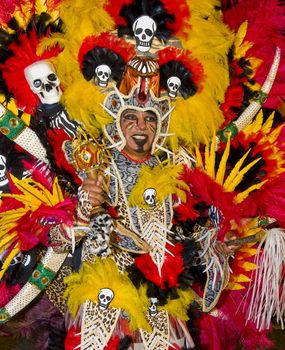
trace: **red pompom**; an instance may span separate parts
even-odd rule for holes
[[[179,48],[171,47],[167,47],[164,49],[159,51],[158,58],[158,62],[160,66],[161,66],[171,61],[178,61],[182,63],[192,74],[191,78],[198,87],[199,91],[201,91],[203,82],[205,78],[203,67],[201,63],[196,59],[191,57],[192,53],[188,50],[184,50]]]
[[[182,255],[183,247],[181,244],[176,244],[175,246],[171,246],[167,244],[166,249],[170,251],[173,255],[166,253],[164,263],[161,270],[161,277],[159,274],[157,266],[153,261],[149,254],[144,254],[135,259],[135,264],[138,269],[142,272],[145,278],[149,280],[158,286],[162,289],[165,289],[179,286],[178,280],[179,276],[183,271],[184,267]]]
[[[114,52],[118,55],[127,63],[130,59],[134,57],[136,53],[134,46],[130,44],[123,39],[119,38],[112,34],[106,32],[98,36],[90,36],[85,39],[82,44],[79,51],[78,58],[80,65],[81,70],[83,62],[85,55],[91,50],[96,47],[106,48]]]

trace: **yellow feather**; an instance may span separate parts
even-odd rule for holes
[[[162,309],[166,311],[172,316],[181,320],[186,321],[190,318],[189,317],[187,313],[187,311],[191,303],[195,300],[196,300],[196,293],[193,292],[192,289],[184,290],[177,289],[178,298],[176,299],[168,299],[166,304],[162,306]]]
[[[183,169],[182,165],[161,164],[153,168],[151,168],[145,165],[141,168],[139,175],[138,181],[132,190],[128,200],[130,206],[138,206],[149,210],[149,206],[145,202],[143,196],[144,191],[148,188],[154,188],[156,191],[156,200],[161,203],[166,197],[172,194],[176,194],[183,202],[186,198],[184,190],[188,190],[188,186],[182,181],[178,179]]]
[[[39,14],[43,12],[47,12],[47,10],[46,1],[40,0],[36,0],[34,5],[35,7],[35,13]]]
[[[238,251],[248,254],[249,256],[253,256],[256,255],[257,251],[257,249],[245,247],[243,248],[242,248]]]
[[[209,159],[208,167],[207,172],[211,178],[215,178],[215,162],[216,156],[215,158],[216,152],[215,154],[216,144],[216,134],[214,133],[211,144],[210,148]]]
[[[200,168],[204,168],[204,166],[201,153],[198,147],[196,145],[195,147],[195,155],[196,163],[196,167]]]
[[[207,172],[209,165],[208,167],[209,161],[209,156],[210,158],[209,154],[210,154],[209,150],[209,146],[207,143],[204,150],[204,165],[205,163],[204,167],[206,172]]]
[[[56,177],[52,187],[52,194],[41,184],[31,179],[24,179],[20,180],[10,174],[12,181],[16,188],[22,192],[21,194],[12,194],[8,193],[2,194],[2,197],[8,197],[16,199],[24,205],[24,207],[15,209],[0,213],[0,252],[16,243],[19,238],[15,228],[19,220],[25,215],[31,211],[35,211],[43,204],[50,206],[53,206],[63,201],[64,198]],[[7,259],[6,259],[4,264],[8,264]]]
[[[1,239],[1,247],[3,247],[7,245],[9,243],[10,245],[11,241],[13,241],[15,237],[16,239],[17,234],[15,233],[10,233],[12,234],[8,234],[10,235],[6,237]]]
[[[84,129],[95,138],[99,136],[98,135],[103,126],[104,125],[110,123],[112,120],[110,116],[104,111],[100,104],[103,103],[105,96],[95,85],[90,82],[85,81],[81,76],[67,88],[64,92],[62,97],[62,101],[65,105],[72,119],[76,117],[76,120],[84,125]],[[78,97],[82,92],[84,90],[84,98],[78,104]]]
[[[236,34],[235,40],[234,43],[234,58],[239,59],[246,56],[247,51],[253,46],[253,43],[246,41],[244,41],[245,37],[247,33],[248,26],[248,22],[246,21],[240,25],[240,26]]]
[[[250,151],[249,149],[247,152],[237,163],[227,178],[224,184],[224,187],[227,188],[228,184],[230,184],[235,178],[239,172],[241,167],[242,167],[243,163]]]
[[[230,181],[227,183],[227,187],[226,185],[224,186],[227,191],[234,191],[234,190],[238,184],[242,181],[244,175],[258,162],[262,159],[261,157],[257,159],[256,159],[243,168],[232,181],[231,183]]]
[[[231,281],[234,282],[249,282],[250,280],[250,278],[243,274],[239,274],[236,276],[232,276],[232,277]]]
[[[239,204],[240,203],[241,203],[246,199],[250,192],[260,189],[268,180],[266,180],[258,184],[253,185],[248,188],[244,191],[235,196],[235,203]]]
[[[236,34],[234,42],[235,47],[237,47],[241,46],[243,42],[247,32],[248,25],[248,21],[244,21],[240,26]]]
[[[202,90],[186,100],[177,97],[176,103],[176,107],[172,113],[170,127],[170,132],[175,133],[177,138],[183,141],[189,149],[204,142],[211,139],[214,130],[218,130],[224,119],[223,115],[218,105],[224,101],[225,92],[229,84],[228,63],[227,54],[234,41],[234,35],[223,22],[219,11],[216,10],[216,2],[205,0],[191,0],[187,1],[191,14],[190,22],[191,30],[186,38],[180,38],[184,49],[191,51],[192,57],[197,59],[202,64],[205,76],[205,80]],[[171,145],[174,146],[179,143],[173,139]],[[183,122],[181,122],[181,116],[183,116]]]
[[[19,246],[17,244],[11,251],[5,260],[5,261],[2,266],[0,273],[0,281],[1,279],[5,273],[14,257],[20,252]]]
[[[109,306],[119,309],[122,309],[128,312],[132,329],[142,328],[148,331],[151,329],[145,317],[146,308],[141,301],[137,290],[128,277],[126,273],[121,273],[113,260],[109,258],[103,259],[97,258],[94,264],[88,263],[83,263],[79,272],[75,273],[70,276],[66,277],[64,281],[67,285],[65,296],[68,300],[67,302],[70,313],[75,317],[76,314],[81,304],[88,300],[97,303],[100,289],[105,288],[110,288],[114,293],[114,298]]]
[[[241,262],[237,264],[244,269],[244,270],[248,272],[249,271],[253,271],[253,270],[257,269],[257,265],[253,263],[245,261]]]
[[[268,119],[266,121],[263,125],[262,130],[265,133],[269,133],[269,132],[271,129],[273,125],[274,118],[275,112],[272,112]]]
[[[229,156],[230,150],[230,137],[229,135],[226,147],[222,157],[217,171],[216,180],[218,184],[222,185],[223,183],[226,170],[227,161]]]
[[[67,39],[65,38],[63,34],[59,33],[52,33],[50,36],[43,39],[41,41],[37,49],[37,53],[38,55],[42,55],[46,50],[49,50],[57,46],[61,47],[59,48],[64,48],[67,43]]]
[[[258,132],[261,129],[263,121],[263,112],[261,109],[260,111],[252,122],[246,126],[243,130],[243,132],[247,135],[249,134]]]
[[[225,289],[228,290],[241,290],[246,288],[242,285],[238,283],[233,282],[229,282]]]

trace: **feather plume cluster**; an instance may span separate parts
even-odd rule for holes
[[[244,21],[248,21],[248,28],[245,40],[252,43],[252,47],[248,51],[246,55],[259,58],[262,62],[253,78],[260,84],[263,84],[266,75],[273,59],[276,47],[280,47],[283,53],[285,48],[284,33],[285,24],[284,11],[285,3],[277,0],[242,0],[235,3],[223,11],[224,20],[233,30],[237,31],[239,27]],[[273,108],[277,108],[281,102],[279,97],[285,96],[284,71],[285,67],[284,62],[284,57],[283,55],[278,74],[270,94],[265,104],[266,107]]]
[[[39,98],[31,90],[25,78],[24,69],[34,63],[43,60],[47,60],[57,55],[60,51],[57,46],[49,50],[43,51],[39,56],[36,52],[41,39],[46,35],[53,31],[60,31],[60,23],[52,21],[52,17],[44,12],[40,15],[35,15],[31,18],[31,22],[27,24],[27,27],[21,28],[13,28],[13,25],[5,31],[3,31],[0,41],[1,65],[0,63],[1,75],[0,81],[1,85],[1,93],[4,93],[7,101],[13,96],[19,109],[23,110],[27,113],[33,113],[39,103]],[[16,27],[18,22],[14,22]]]
[[[152,188],[156,190],[156,201],[161,202],[169,195],[177,195],[182,201],[186,199],[184,191],[189,187],[182,181],[178,179],[184,168],[181,165],[161,164],[153,168],[146,166],[142,166],[137,184],[133,188],[129,197],[129,206],[137,206],[145,208],[150,208],[145,202],[143,196],[144,191],[148,188]]]
[[[65,282],[67,285],[65,296],[68,300],[68,307],[70,312],[74,317],[78,311],[81,304],[88,300],[97,303],[98,301],[98,294],[102,288],[110,288],[114,293],[114,298],[109,306],[112,307],[122,309],[128,312],[131,320],[130,322],[132,329],[142,328],[148,330],[150,329],[143,312],[146,311],[146,305],[143,305],[139,297],[137,290],[128,277],[126,273],[119,272],[117,265],[112,259],[101,259],[97,258],[94,264],[88,263],[83,264],[79,272],[73,274],[65,278]]]
[[[79,121],[90,135],[96,137],[100,134],[102,125],[106,124],[111,120],[103,110],[100,104],[103,103],[105,96],[95,85],[85,80],[80,70],[80,66],[78,60],[78,53],[84,39],[90,36],[97,36],[103,32],[113,31],[114,27],[112,19],[104,9],[105,1],[66,0],[59,4],[58,9],[60,17],[64,23],[64,34],[54,34],[43,41],[38,51],[39,54],[46,50],[58,45],[62,48],[62,52],[53,62],[55,66],[57,74],[62,84],[63,89],[62,102],[65,106],[71,119],[75,119]],[[82,95],[82,91],[84,91],[84,96],[78,104],[78,97]]]
[[[109,33],[103,33],[97,37],[92,36],[85,39],[80,48],[79,54],[79,58],[80,67],[85,78],[88,81],[94,78],[96,67],[102,64],[108,65],[111,70],[111,78],[116,81],[116,83],[120,82],[126,65],[129,60],[135,56],[135,51],[134,46],[121,39],[116,36]]]
[[[4,263],[0,275],[1,278],[14,257],[21,251],[29,250],[40,243],[48,246],[48,234],[50,225],[59,224],[63,223],[69,225],[73,225],[73,212],[75,204],[71,199],[64,199],[60,188],[56,178],[50,191],[41,184],[31,179],[25,179],[19,180],[11,175],[12,180],[14,185],[20,194],[2,194],[3,197],[7,197],[16,200],[19,204],[10,210],[2,211],[0,215],[1,230],[0,231],[1,242],[0,247],[1,253],[7,249]]]
[[[169,131],[175,133],[176,137],[171,137],[170,144],[175,150],[178,146],[178,142],[184,144],[191,149],[196,144],[205,143],[224,121],[223,114],[218,105],[224,101],[225,92],[229,84],[229,74],[228,59],[227,55],[234,40],[234,35],[223,22],[220,12],[217,10],[215,1],[193,0],[187,2],[191,16],[190,20],[191,30],[188,38],[179,37],[184,50],[188,50],[192,53],[190,58],[197,59],[202,66],[205,78],[202,91],[197,93],[186,100],[182,99],[177,99],[175,103],[175,108],[172,113]],[[183,114],[183,122],[181,117]]]

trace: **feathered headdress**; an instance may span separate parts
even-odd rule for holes
[[[7,103],[12,95],[15,99],[16,103],[18,107],[28,113],[33,113],[35,110],[39,102],[39,98],[31,91],[24,74],[24,69],[36,62],[49,59],[58,55],[59,51],[58,47],[46,51],[39,55],[36,53],[41,39],[52,31],[61,31],[61,21],[54,22],[49,14],[43,13],[40,15],[35,15],[24,30],[18,27],[14,28],[15,32],[11,34],[7,31],[3,33],[0,49],[1,51],[1,63],[0,65],[2,78],[1,81],[1,89],[5,96]]]
[[[140,16],[149,16],[156,22],[157,28],[155,34],[156,37],[162,40],[166,40],[174,35],[181,34],[182,31],[186,34],[189,27],[188,21],[190,16],[189,8],[186,1],[180,1],[178,6],[171,1],[167,0],[157,0],[151,1],[145,0],[141,1],[137,0],[129,1],[124,1],[120,0],[114,4],[110,0],[106,6],[107,11],[114,19],[118,29],[119,36],[126,35],[133,36],[133,24]]]
[[[107,82],[110,78],[117,83],[121,81],[124,70],[127,63],[135,54],[134,47],[130,44],[114,35],[109,33],[102,33],[101,35],[88,37],[83,42],[79,52],[79,61],[81,69],[85,79],[88,81],[97,76],[100,83],[100,71],[97,73],[98,66],[103,65],[108,67],[106,79],[103,77],[104,86],[107,86]]]

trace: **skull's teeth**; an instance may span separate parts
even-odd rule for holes
[[[150,47],[149,46],[151,45],[147,42],[140,42],[140,46]]]

